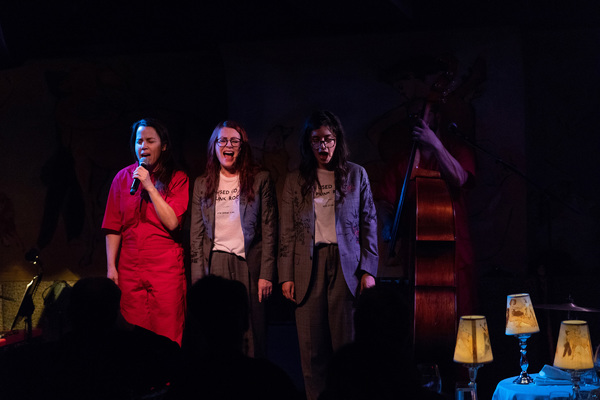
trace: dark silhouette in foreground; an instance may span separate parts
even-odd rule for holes
[[[169,339],[139,327],[128,324],[119,316],[120,289],[107,277],[82,278],[72,288],[68,311],[72,330],[53,342],[34,342],[8,349],[2,356],[0,368],[2,399],[137,399],[165,392],[171,379],[179,348],[177,344]]]
[[[268,360],[251,358],[243,354],[244,333],[248,328],[248,298],[246,289],[241,282],[210,275],[195,282],[188,294],[188,309],[182,346],[183,360],[180,371],[169,392],[169,399],[237,400],[242,399],[300,399],[299,394],[289,376],[282,370]]]
[[[355,341],[341,348],[334,356],[329,366],[326,381],[326,388],[318,400],[390,400],[394,399],[415,400],[444,400],[445,396],[421,387],[420,376],[412,356],[411,343],[411,314],[403,296],[397,287],[385,285],[377,285],[362,292],[358,299],[354,316],[355,330]]]

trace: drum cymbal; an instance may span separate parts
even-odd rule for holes
[[[572,312],[600,312],[600,309],[588,308],[578,306],[573,303],[564,303],[562,304],[548,304],[534,305],[534,308],[537,308],[551,310],[567,311]]]

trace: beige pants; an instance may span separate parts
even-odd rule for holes
[[[248,291],[249,299],[249,329],[245,335],[245,343],[244,347],[246,355],[257,358],[266,358],[266,321],[264,304],[258,302],[258,277],[253,277],[250,273],[247,263],[244,259],[233,254],[219,251],[212,251],[209,266],[209,273],[228,279],[235,280],[242,282]]]
[[[304,377],[307,400],[316,400],[325,387],[325,378],[327,365],[335,351],[345,344],[350,343],[353,339],[353,304],[354,298],[347,285],[341,267],[338,245],[324,245],[315,247],[313,260],[311,280],[306,297],[296,310],[296,320],[302,369]]]

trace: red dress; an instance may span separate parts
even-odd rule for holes
[[[129,191],[133,181],[132,174],[138,164],[136,163],[121,170],[113,180],[107,202],[102,229],[117,232],[121,235],[121,244],[117,264],[119,286],[122,292],[121,303],[121,312],[128,322],[142,327],[169,338],[181,344],[185,312],[186,281],[185,277],[183,248],[177,236],[178,232],[167,230],[160,221],[147,193],[141,186],[134,195],[130,195]],[[161,194],[177,216],[181,227],[182,218],[187,209],[189,197],[189,183],[187,175],[180,171],[175,171],[169,187],[170,192],[168,196]]]

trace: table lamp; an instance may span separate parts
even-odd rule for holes
[[[519,377],[513,382],[519,384],[528,384],[533,383],[533,379],[527,373],[529,363],[526,356],[527,339],[534,333],[539,332],[539,328],[535,314],[529,294],[525,293],[513,294],[507,296],[506,321],[506,335],[516,336],[519,341],[521,356],[520,360],[521,372]]]
[[[566,320],[561,323],[553,366],[570,372],[573,386],[573,400],[581,400],[579,388],[580,377],[583,371],[594,368],[590,335],[588,325],[586,321],[578,320]]]
[[[476,400],[476,380],[477,370],[484,364],[492,362],[493,358],[487,323],[485,316],[477,315],[460,316],[454,356],[454,361],[463,364],[468,368],[470,381],[469,387],[473,388],[474,395],[472,400]]]

